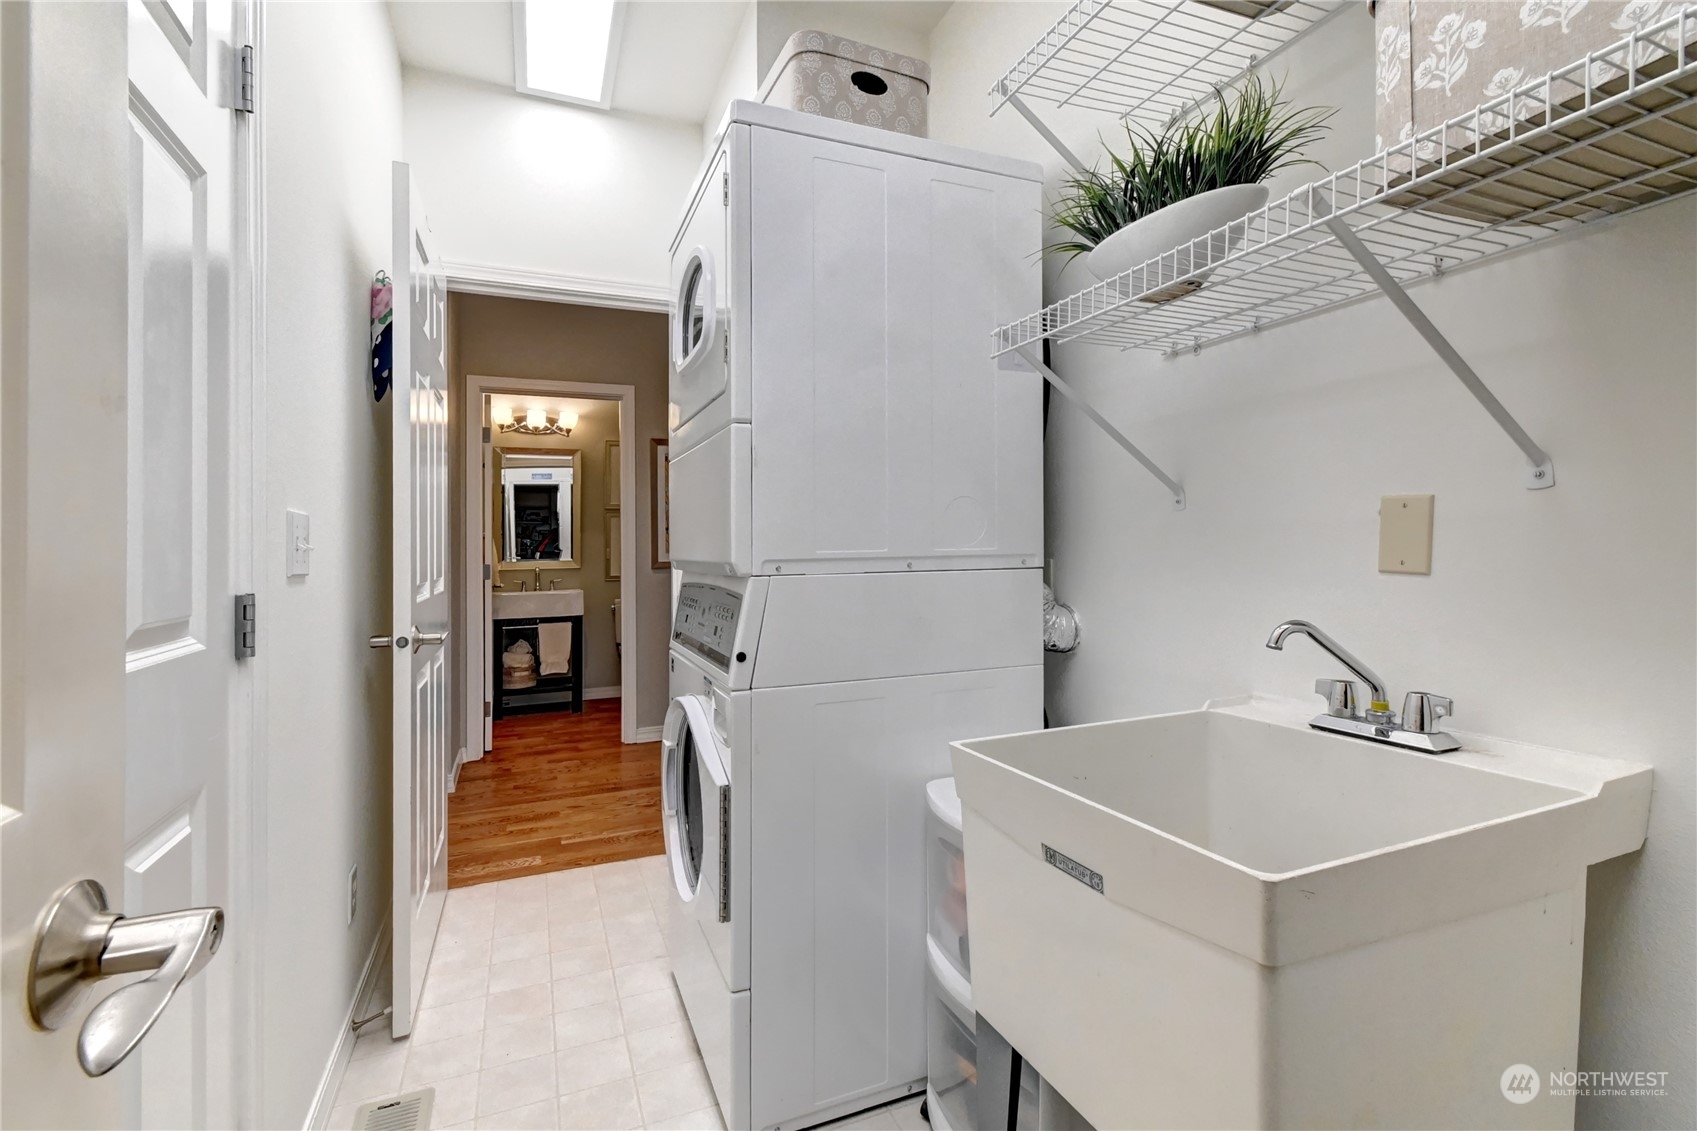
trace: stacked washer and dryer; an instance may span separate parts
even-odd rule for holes
[[[666,929],[677,984],[728,1127],[804,1127],[924,1089],[927,1052],[926,782],[949,772],[949,740],[1042,726],[1042,458],[1040,380],[1025,368],[989,358],[992,328],[1040,305],[1041,170],[1035,165],[759,104],[734,102],[672,244],[670,553],[678,578],[664,751],[664,825],[674,895]]]

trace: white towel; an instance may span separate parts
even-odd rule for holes
[[[568,621],[545,623],[537,625],[540,660],[540,675],[568,674],[571,670],[572,636],[572,624]]]

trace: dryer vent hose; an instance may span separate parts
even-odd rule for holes
[[[1044,628],[1044,647],[1047,652],[1070,653],[1079,646],[1081,629],[1077,615],[1071,607],[1057,601],[1051,587],[1045,583],[1044,588],[1043,622]]]

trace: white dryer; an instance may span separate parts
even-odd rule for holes
[[[992,330],[1041,305],[1042,169],[1034,164],[754,103],[734,102],[671,245],[672,274],[670,434],[671,560],[685,570],[732,575],[999,568],[1039,565],[1042,552],[1041,380],[1016,358],[991,359]]]
[[[682,582],[671,651],[672,700],[663,737],[664,825],[673,892],[666,928],[675,977],[728,1127],[804,1127],[924,1088],[926,1073],[926,781],[949,772],[948,742],[972,735],[1008,733],[1042,726],[1041,571],[1030,569],[731,578],[687,574]]]

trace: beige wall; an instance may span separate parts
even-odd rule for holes
[[[497,567],[500,583],[511,588],[534,584],[536,568],[541,567],[543,588],[580,589],[584,592],[584,652],[586,689],[617,687],[620,680],[619,659],[614,641],[612,604],[619,596],[619,580],[607,578],[606,536],[607,440],[619,440],[619,402],[578,399],[503,397],[516,403],[546,406],[551,414],[566,406],[580,415],[570,437],[496,433],[495,447],[576,451],[579,513],[577,567],[543,562]],[[499,483],[491,483],[491,503],[486,509],[487,526],[498,558],[500,551]]]
[[[635,719],[638,728],[661,726],[668,701],[666,664],[670,619],[670,571],[650,569],[650,479],[647,463],[650,438],[666,436],[667,366],[665,356],[666,319],[663,314],[454,293],[450,297],[450,335],[453,345],[450,379],[454,405],[463,402],[466,375],[632,385],[637,392],[633,433],[636,450],[636,557],[623,565],[635,585],[638,623],[633,641],[626,641],[625,656],[630,660],[635,643],[636,680]],[[589,583],[605,576],[600,512],[604,488],[598,471],[587,473],[583,491],[585,556],[583,569],[566,571],[585,582],[586,687],[617,684],[617,670],[606,657],[611,647],[609,607],[618,585],[606,582],[599,597]],[[616,434],[616,423],[605,432],[577,432],[561,446],[578,446],[598,464],[605,454],[604,440]],[[466,522],[464,500],[454,491],[455,561],[462,560],[464,531],[481,526]],[[596,636],[606,651],[597,659]]]

